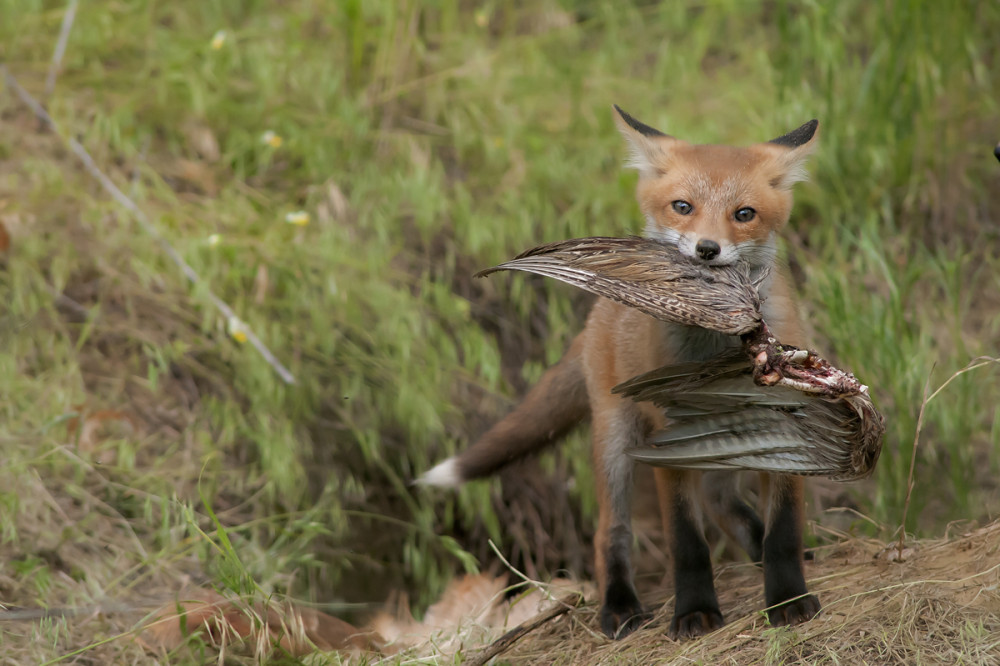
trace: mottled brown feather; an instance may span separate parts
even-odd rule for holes
[[[527,251],[509,261],[477,273],[478,278],[503,269],[530,272],[554,278],[631,307],[662,320],[706,328],[729,334],[743,334],[759,328],[761,302],[757,289],[765,274],[754,276],[748,264],[713,267],[693,262],[681,254],[676,247],[659,241],[638,237],[594,237],[550,243]]]
[[[631,457],[653,465],[693,469],[738,469],[825,476],[844,481],[871,475],[880,454],[885,425],[866,388],[851,374],[838,369],[814,352],[780,344],[762,319],[758,289],[767,273],[755,273],[747,263],[714,267],[686,259],[674,246],[646,238],[594,237],[555,242],[526,251],[510,261],[476,274],[481,277],[502,270],[519,270],[552,277],[639,310],[657,319],[742,336],[743,350],[714,362],[667,366],[624,382],[613,390],[640,402],[650,401],[662,408],[670,425],[652,434],[644,445],[629,450]]]

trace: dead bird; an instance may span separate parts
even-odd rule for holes
[[[837,369],[815,352],[782,344],[772,336],[761,314],[761,300],[756,289],[767,275],[743,262],[719,267],[692,263],[673,246],[653,239],[596,237],[550,243],[524,252],[512,260],[476,274],[481,277],[500,270],[517,270],[548,276],[637,309],[658,319],[741,336],[742,348],[712,361],[671,365],[628,380],[612,390],[639,402],[650,401],[663,409],[670,422],[665,429],[652,433],[643,444],[626,450],[632,458],[656,466],[706,470],[735,469],[825,476],[839,480],[852,480],[871,475],[880,454],[885,427],[884,418],[875,407],[868,390],[854,375]]]

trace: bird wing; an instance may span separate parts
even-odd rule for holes
[[[634,378],[614,388],[615,392],[638,401],[650,401],[661,408],[670,423],[663,429],[652,433],[643,444],[629,449],[628,455],[638,461],[657,466],[704,470],[738,469],[807,475],[822,475],[845,480],[863,477],[872,471],[879,447],[874,445],[875,454],[860,455],[858,451],[871,451],[871,433],[854,402],[862,398],[840,399],[807,394],[790,387],[756,385],[748,361],[739,360],[738,352],[725,355],[714,361],[668,366]]]
[[[709,413],[679,418],[662,430],[652,433],[643,445],[628,449],[628,456],[651,465],[693,469],[745,469],[759,471],[829,476],[835,478],[855,478],[859,475],[852,465],[851,444],[857,431],[849,422],[858,418],[849,407],[830,409],[829,401],[822,398],[808,398],[812,404],[789,411],[768,406],[750,407],[728,413]]]
[[[525,271],[556,279],[639,310],[661,320],[706,328],[733,335],[742,334],[758,328],[761,322],[760,301],[757,288],[765,275],[753,275],[748,265],[710,267],[693,263],[679,252],[675,246],[650,239],[636,237],[620,238],[595,237],[552,243],[534,248],[506,262],[477,273],[477,278],[502,270]]]
[[[696,469],[743,469],[800,474],[819,474],[846,481],[871,474],[881,449],[884,421],[862,385],[851,375],[838,370],[814,353],[781,346],[762,321],[758,288],[767,273],[753,271],[747,263],[716,267],[692,263],[674,246],[650,239],[594,237],[552,243],[531,249],[512,260],[476,274],[480,277],[502,270],[519,270],[551,277],[631,307],[662,320],[743,336],[743,350],[736,349],[714,361],[673,365],[634,378],[615,387],[612,391],[639,402],[650,401],[662,409],[670,425],[627,453],[635,459],[655,465]]]
[[[668,412],[685,408],[696,412],[717,413],[721,410],[736,411],[752,406],[767,405],[777,408],[793,409],[808,404],[809,396],[796,389],[783,386],[768,387],[757,385],[753,380],[751,367],[745,355],[739,350],[734,350],[709,361],[683,363],[666,366],[633,378],[614,387],[612,391],[639,402],[650,401],[666,410],[673,419],[680,414]]]

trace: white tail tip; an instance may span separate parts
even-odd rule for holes
[[[440,463],[427,472],[418,479],[417,483],[421,485],[425,485],[456,488],[460,486],[463,482],[458,466],[456,457],[452,457]]]

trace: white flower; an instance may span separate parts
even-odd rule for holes
[[[271,130],[266,130],[261,136],[261,142],[275,149],[280,147],[283,142],[283,138]]]
[[[236,341],[241,344],[246,342],[248,338],[246,325],[236,316],[230,316],[227,325],[229,335]]]
[[[304,226],[308,224],[310,220],[310,217],[308,213],[304,211],[297,211],[293,212],[289,212],[285,217],[285,221],[286,223],[298,226]]]

